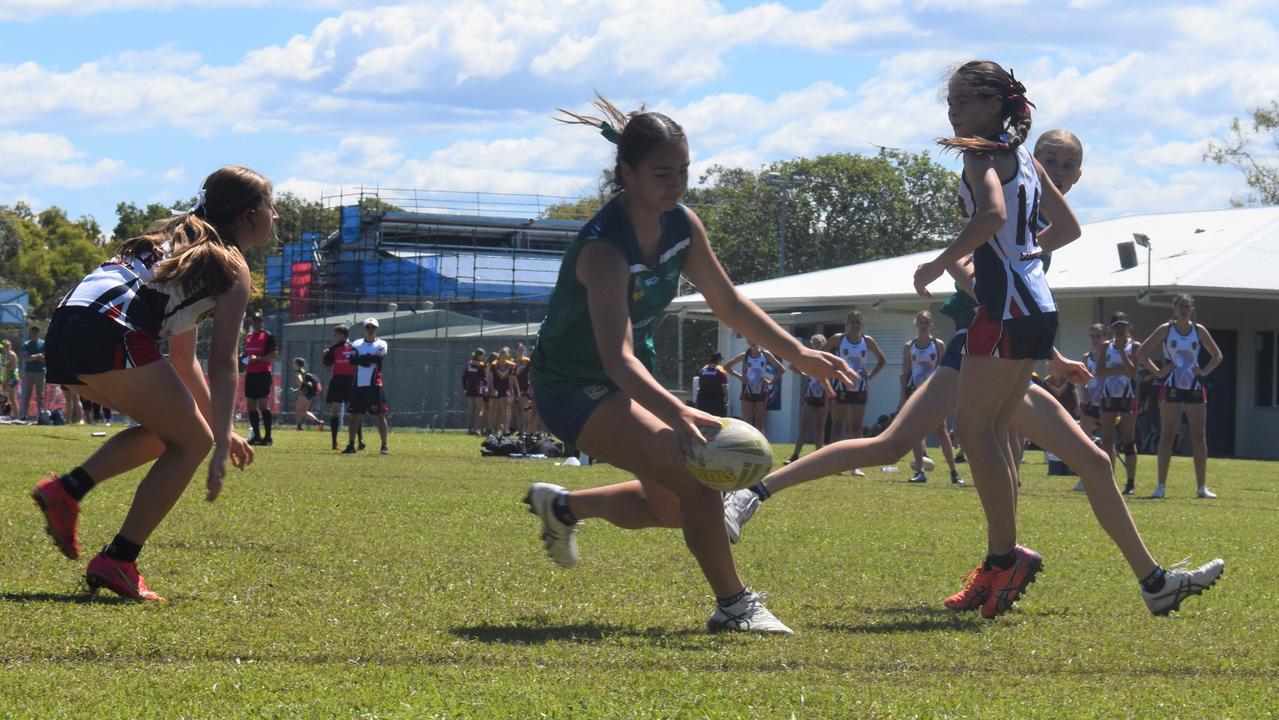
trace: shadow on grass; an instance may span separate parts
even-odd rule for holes
[[[129,604],[139,604],[138,601],[113,595],[101,594],[95,595],[84,592],[72,593],[31,592],[14,592],[0,593],[0,601],[16,603],[47,602],[56,602],[76,604],[99,604],[106,605]]]
[[[820,625],[824,630],[853,634],[885,634],[964,631],[974,632],[982,629],[987,624],[975,613],[959,614],[950,610],[930,607],[906,606],[867,609],[866,614],[884,616],[892,619],[881,621],[872,620],[864,623],[846,622],[831,622]]]
[[[705,631],[688,629],[674,631],[663,628],[640,629],[631,627],[590,623],[572,624],[554,624],[542,619],[526,618],[511,624],[482,624],[453,628],[449,632],[457,637],[488,643],[516,645],[535,645],[558,641],[597,642],[618,638],[662,641],[693,636],[705,636]]]

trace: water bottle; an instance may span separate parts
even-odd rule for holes
[[[880,467],[881,473],[891,474],[900,472],[899,468],[895,465],[888,465]]]

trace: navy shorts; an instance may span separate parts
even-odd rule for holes
[[[986,306],[980,306],[977,311],[968,333],[966,348],[968,354],[1016,360],[1051,360],[1058,322],[1057,312],[1047,312],[1011,319],[1002,319],[992,314]]]
[[[836,390],[835,403],[843,405],[867,405],[868,393],[866,390],[854,391],[840,389]]]
[[[960,329],[946,344],[944,354],[940,362],[940,367],[946,367],[958,371],[961,369],[962,360],[965,352],[967,335],[967,329]]]
[[[601,385],[594,385],[569,390],[552,392],[538,391],[534,393],[534,402],[542,422],[547,429],[567,445],[576,445],[580,433],[596,408],[607,396],[617,390]]]
[[[1101,403],[1101,413],[1132,414],[1137,412],[1137,397],[1121,397],[1115,398],[1107,397],[1103,397]]]
[[[1180,389],[1175,387],[1161,386],[1160,389],[1159,401],[1162,403],[1179,403],[1191,405],[1206,403],[1206,388],[1202,386],[1194,387],[1187,389]]]
[[[336,403],[349,402],[354,382],[354,376],[349,376],[335,375],[331,377],[329,386],[326,392],[326,402],[331,403]]]
[[[388,413],[388,407],[386,403],[383,388],[379,386],[369,386],[361,387],[357,386],[352,391],[348,409],[351,414],[358,415],[370,414],[375,415],[380,415]]]
[[[157,336],[149,332],[130,330],[94,309],[70,306],[56,308],[51,320],[46,337],[46,383],[62,385],[84,385],[81,375],[91,375],[147,365],[163,359]]]

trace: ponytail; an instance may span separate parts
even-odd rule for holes
[[[686,136],[681,126],[664,114],[650,111],[642,104],[638,110],[625,113],[597,93],[593,105],[599,110],[603,117],[592,116],[561,109],[562,117],[554,117],[556,121],[566,124],[578,124],[598,128],[603,136],[618,147],[613,171],[605,173],[605,180],[612,192],[617,193],[625,189],[622,172],[622,163],[634,168],[657,147],[664,142],[684,140]]]
[[[1016,79],[1013,73],[992,61],[973,60],[962,64],[952,72],[949,82],[957,84],[968,94],[998,97],[1001,101],[1000,118],[1003,131],[996,138],[984,138],[975,136],[940,138],[936,141],[943,147],[960,152],[974,152],[985,153],[1013,151],[1024,143],[1030,134],[1032,124],[1031,111],[1035,106],[1026,96],[1026,86]]]

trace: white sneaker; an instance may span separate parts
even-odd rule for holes
[[[1085,485],[1082,479],[1080,479],[1073,488],[1073,492],[1085,492],[1086,490]]]
[[[867,477],[864,471],[860,469],[854,469],[849,472],[849,476],[858,477]]]
[[[794,634],[792,630],[775,617],[762,603],[768,596],[750,591],[745,598],[728,607],[717,606],[707,622],[708,633],[723,632],[744,632]]]
[[[737,544],[740,539],[742,527],[753,515],[760,505],[759,496],[753,491],[749,489],[743,489],[725,493],[723,498],[725,527],[731,544]]]
[[[1217,495],[1205,486],[1200,486],[1197,490],[1196,497],[1204,499],[1213,499],[1217,498]]]
[[[935,468],[935,462],[928,456],[924,454],[922,461],[918,460],[912,460],[910,467],[912,471],[918,472],[922,470],[926,472],[931,471]]]
[[[1193,570],[1183,570],[1184,562],[1176,564],[1167,570],[1164,587],[1156,593],[1148,593],[1142,589],[1142,595],[1149,610],[1156,616],[1166,616],[1172,611],[1178,610],[1182,601],[1192,595],[1199,595],[1212,586],[1224,571],[1224,560],[1217,558]]]
[[[1157,485],[1150,498],[1159,499],[1163,499],[1165,496],[1165,484],[1157,484]]]
[[[539,482],[532,485],[524,501],[529,507],[529,511],[539,517],[542,522],[542,540],[548,555],[554,562],[562,567],[571,568],[578,564],[579,554],[576,539],[577,525],[567,525],[559,520],[554,513],[554,502],[561,493],[566,492],[562,486]]]

